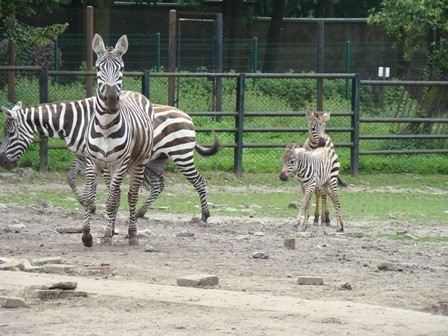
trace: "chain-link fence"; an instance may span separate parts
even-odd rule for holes
[[[447,82],[421,82],[361,81],[359,88],[354,88],[354,75],[350,74],[347,78],[329,74],[325,76],[292,74],[242,74],[184,73],[175,75],[175,104],[193,117],[199,143],[208,144],[212,142],[211,129],[216,131],[222,144],[222,151],[212,158],[197,158],[198,166],[201,170],[235,170],[236,160],[240,160],[242,172],[276,172],[281,164],[280,160],[285,144],[291,142],[303,143],[307,137],[307,121],[304,111],[315,110],[319,100],[318,81],[322,80],[322,110],[331,111],[331,117],[327,125],[327,130],[334,142],[341,160],[342,170],[348,174],[359,164],[361,172],[448,172],[448,162],[445,157],[448,152]],[[53,102],[85,98],[86,91],[86,73],[74,74],[49,71],[47,95],[42,95],[42,82],[37,73],[29,70],[23,72],[16,68],[16,100],[21,100],[24,105],[35,105],[44,99]],[[168,99],[168,84],[169,78],[167,73],[155,73],[147,78],[141,73],[125,74],[123,89],[148,93],[150,101],[164,105]],[[70,160],[65,157],[50,161],[50,169],[56,169],[65,163],[68,167]],[[7,91],[3,87],[0,94],[1,105],[6,105]],[[38,161],[37,157],[33,159],[26,159],[23,164],[35,166]],[[216,82],[220,78],[222,90],[218,92]],[[243,86],[237,81],[246,76]],[[64,147],[63,142],[49,143]],[[11,69],[0,69],[1,73]],[[216,104],[221,99],[222,105]]]
[[[236,21],[225,17],[221,27],[216,14],[181,13],[176,14],[176,31],[175,35],[176,55],[176,68],[180,71],[204,71],[219,72],[220,67],[225,72],[292,72],[360,73],[364,79],[377,79],[379,66],[389,67],[393,78],[423,80],[425,62],[423,56],[416,56],[412,61],[403,62],[399,44],[388,36],[381,27],[368,25],[364,19],[285,19],[280,22],[271,23],[270,18],[254,18]],[[127,34],[130,40],[130,47],[127,57],[127,69],[137,71],[147,70],[160,71],[168,67],[169,26],[169,11],[160,9],[157,10],[148,6],[136,7],[119,6],[107,11],[95,9],[93,32],[101,34],[107,44],[113,44],[121,34]],[[77,70],[85,68],[86,52],[86,10],[61,6],[51,14],[41,10],[35,16],[28,18],[17,17],[22,21],[33,26],[44,26],[54,23],[69,23],[69,27],[52,45],[53,50],[47,50],[48,58],[53,58],[50,69]],[[31,57],[34,46],[19,46],[16,58],[16,65],[44,65],[41,60]],[[6,56],[2,59],[6,63],[8,43],[4,39],[0,46],[0,54]],[[319,58],[323,58],[323,66],[318,66]],[[218,39],[221,28],[222,40]],[[58,50],[61,56],[55,59]],[[269,33],[276,30],[277,34]]]

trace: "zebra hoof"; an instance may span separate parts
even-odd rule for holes
[[[208,213],[203,213],[201,219],[202,222],[206,224],[208,219],[210,216],[210,214]]]
[[[343,233],[344,232],[344,228],[342,227],[339,228],[338,229],[337,227],[336,232]]]
[[[82,238],[83,245],[86,247],[92,247],[93,245],[93,240],[91,234],[89,233],[90,234],[83,235]]]
[[[141,209],[139,209],[136,213],[136,219],[141,218],[143,218],[145,215],[146,213],[147,212]]]
[[[139,244],[139,242],[137,238],[130,238],[129,241],[129,246],[138,246]]]

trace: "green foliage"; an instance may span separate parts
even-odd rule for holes
[[[446,35],[448,32],[448,6],[446,0],[383,0],[379,9],[375,8],[371,8],[367,23],[383,26],[390,35],[396,37],[401,42],[404,49],[404,58],[409,61],[414,54],[423,50],[426,51],[428,61],[434,61],[434,64],[440,75],[445,74],[448,70],[448,59]],[[431,46],[433,50],[430,54],[427,45],[427,34],[432,28],[440,38],[438,41],[433,41]]]

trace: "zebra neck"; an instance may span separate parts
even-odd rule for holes
[[[121,109],[119,108],[115,111],[111,111],[106,108],[103,101],[97,96],[95,107],[94,123],[96,132],[101,133],[106,136],[109,134],[117,132],[122,125],[122,116],[120,112]]]

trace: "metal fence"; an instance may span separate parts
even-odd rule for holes
[[[177,12],[176,17],[175,41],[176,49],[176,71],[215,72],[297,72],[360,73],[364,79],[378,79],[378,67],[385,66],[391,68],[391,78],[423,80],[424,57],[418,55],[408,63],[404,64],[396,41],[390,38],[381,27],[367,25],[366,19],[293,19],[285,18],[276,29],[281,32],[277,40],[268,42],[268,33],[271,23],[270,18],[254,17],[241,22],[226,18],[220,23],[216,18],[217,14]],[[114,43],[121,34],[128,34],[130,45],[127,57],[127,69],[135,71],[168,69],[169,60],[169,11],[153,11],[146,7],[118,7],[108,11],[95,9],[93,15],[93,31],[101,34],[107,43]],[[22,21],[33,26],[45,26],[52,23],[69,23],[69,28],[52,44],[56,52],[49,51],[45,59],[50,70],[76,70],[85,69],[87,13],[86,9],[77,9],[62,6],[53,12],[38,11],[33,17],[18,17]],[[18,56],[15,65],[42,65],[43,60],[30,58],[32,46],[18,46]],[[220,49],[222,54],[221,67],[217,61],[217,43],[221,43]],[[7,55],[7,44],[0,42],[0,55]]]
[[[389,164],[394,161],[394,156],[412,157],[417,154],[426,154],[430,160],[436,155],[448,154],[447,140],[448,136],[447,99],[448,82],[381,81],[361,80],[360,74],[288,74],[218,73],[155,73],[146,72],[126,72],[123,87],[129,90],[140,91],[156,103],[163,104],[174,98],[174,104],[194,118],[199,143],[209,143],[212,139],[210,133],[214,128],[222,143],[222,151],[216,158],[204,159],[198,158],[198,164],[205,170],[232,170],[239,175],[245,172],[270,171],[273,162],[279,162],[285,145],[289,142],[303,142],[307,136],[306,110],[332,110],[327,130],[333,139],[341,159],[343,169],[356,176],[364,166],[362,157],[389,157]],[[86,97],[86,76],[96,77],[94,72],[48,71],[39,67],[0,67],[0,75],[4,76],[6,72],[14,70],[19,83],[16,87],[15,100],[22,100],[25,105],[34,105],[41,102],[81,99]],[[48,170],[47,149],[65,148],[64,144],[48,147],[46,138],[40,138],[41,171]],[[6,105],[7,88],[3,86],[0,90],[0,103]],[[174,97],[170,97],[169,83],[175,80]],[[220,90],[216,84],[220,80]]]

